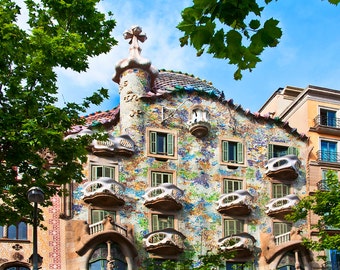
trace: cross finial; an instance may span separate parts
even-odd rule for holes
[[[146,34],[142,32],[142,28],[139,26],[133,26],[129,29],[131,30],[126,30],[123,35],[125,39],[130,39],[129,44],[131,44],[130,49],[130,57],[137,57],[140,55],[141,49],[139,46],[138,41],[144,42],[147,38]]]

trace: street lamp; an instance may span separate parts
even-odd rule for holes
[[[40,203],[44,201],[44,192],[38,187],[33,187],[28,190],[27,195],[28,201],[32,203],[33,202],[34,203],[33,220],[33,259],[32,257],[33,265],[33,270],[38,270],[38,261],[37,242],[37,228],[38,224],[37,215],[38,203]]]

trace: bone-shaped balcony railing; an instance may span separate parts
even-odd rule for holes
[[[218,206],[217,205],[217,209],[229,207],[234,205],[238,205],[242,204],[243,205],[248,206],[248,208],[251,208],[251,206],[253,198],[248,191],[244,190],[237,190],[237,191],[230,193],[226,194],[222,194],[217,202]]]
[[[95,194],[107,192],[118,197],[122,196],[125,189],[124,185],[108,177],[102,177],[94,181],[90,181],[84,184],[84,197],[93,195]]]
[[[161,245],[168,245],[175,246],[181,249],[185,248],[184,247],[184,236],[179,232],[173,229],[168,228],[170,229],[166,229],[150,233],[147,237],[143,239],[143,243],[146,248],[149,248]]]
[[[253,240],[251,236],[246,233],[241,233],[241,234],[229,236],[219,240],[218,245],[222,251],[228,251],[239,248],[248,249],[246,250],[253,251],[254,249],[254,238]]]
[[[266,166],[265,166],[267,170],[266,169],[266,174],[278,171],[285,169],[289,169],[290,168],[294,170],[296,174],[298,174],[301,162],[300,161],[296,155],[285,155],[285,156],[274,158],[269,159],[269,160]]]
[[[154,201],[159,199],[170,198],[178,202],[180,197],[182,197],[184,193],[181,189],[179,189],[176,185],[168,183],[164,183],[160,185],[159,186],[150,188],[146,190],[146,192],[143,196],[146,202]]]
[[[266,205],[267,210],[266,211],[267,214],[273,212],[282,210],[286,210],[291,208],[297,204],[300,201],[298,197],[294,194],[291,194],[284,197],[273,199]]]

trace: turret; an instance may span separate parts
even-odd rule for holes
[[[144,42],[147,38],[145,34],[139,26],[133,26],[131,29],[124,32],[124,38],[130,40],[129,57],[118,62],[116,66],[116,73],[113,78],[113,81],[119,84],[120,102],[120,123],[121,133],[131,135],[137,146],[140,146],[140,139],[136,133],[130,134],[131,131],[136,129],[138,125],[143,125],[144,119],[141,97],[151,91],[154,81],[158,74],[158,70],[157,70],[151,66],[151,61],[140,56],[141,50],[139,46],[139,41]]]

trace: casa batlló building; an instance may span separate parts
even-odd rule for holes
[[[75,127],[64,139],[105,131],[109,137],[107,141],[93,141],[89,148],[88,162],[83,164],[85,177],[83,183],[76,183],[65,186],[69,193],[61,198],[55,198],[53,209],[44,209],[47,231],[39,231],[39,253],[42,258],[41,267],[45,269],[95,270],[100,269],[145,269],[145,262],[151,258],[158,260],[179,260],[185,257],[192,257],[197,267],[200,263],[198,256],[213,252],[235,252],[235,256],[226,263],[224,269],[245,265],[250,269],[321,269],[313,255],[301,245],[306,225],[304,220],[293,224],[284,218],[306,193],[307,137],[299,133],[287,123],[245,110],[224,97],[223,93],[208,83],[190,75],[155,69],[148,60],[141,56],[140,42],[144,42],[146,38],[139,27],[134,27],[125,33],[125,38],[131,41],[129,57],[117,63],[113,81],[119,84],[120,106],[111,110],[86,116],[86,125]],[[1,239],[0,261],[0,269],[26,269],[31,251],[31,235],[29,229],[26,241],[15,240],[22,248],[14,251],[13,241]]]

